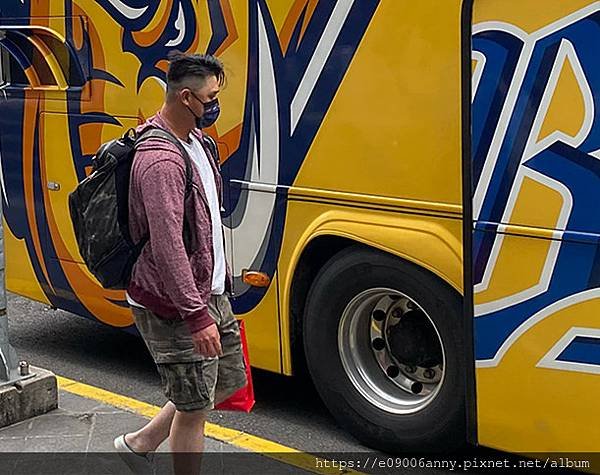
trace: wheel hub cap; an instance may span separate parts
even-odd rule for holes
[[[421,410],[435,398],[443,382],[445,361],[444,349],[438,331],[429,315],[411,298],[393,289],[376,288],[363,291],[350,302],[342,314],[338,330],[338,347],[344,368],[353,385],[367,400],[381,409],[391,413],[409,413]]]

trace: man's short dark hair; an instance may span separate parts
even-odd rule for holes
[[[194,83],[200,79],[203,83],[211,76],[215,76],[220,86],[222,85],[225,79],[225,74],[223,66],[220,60],[211,55],[205,54],[185,54],[178,51],[173,51],[168,56],[169,62],[169,66],[167,74],[167,92],[174,92],[186,87],[192,87]]]

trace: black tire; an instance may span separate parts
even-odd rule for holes
[[[423,452],[451,450],[465,445],[466,436],[464,374],[464,355],[460,354],[463,347],[461,297],[451,288],[429,272],[413,264],[378,251],[360,246],[352,246],[337,254],[324,266],[315,279],[308,294],[303,324],[304,349],[310,374],[321,397],[339,424],[367,446],[392,453],[412,451]],[[430,317],[436,326],[443,345],[446,359],[445,374],[437,395],[423,408],[412,414],[399,414],[385,411],[370,403],[355,387],[343,367],[338,348],[338,324],[345,308],[354,297],[364,291],[376,287],[384,287],[397,290],[414,300]]]

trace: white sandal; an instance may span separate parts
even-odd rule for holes
[[[146,453],[137,453],[126,443],[125,438],[126,433],[114,439],[114,446],[118,454],[134,474],[140,475],[155,474],[155,467],[153,461],[154,457],[154,453],[150,452]]]

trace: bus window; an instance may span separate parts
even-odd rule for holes
[[[58,37],[56,33],[46,28],[37,27],[8,25],[3,27],[0,24],[0,47],[3,52],[3,83],[14,88],[37,89],[53,89],[64,90],[70,87],[82,87],[85,82],[85,77],[79,60],[72,47]]]

